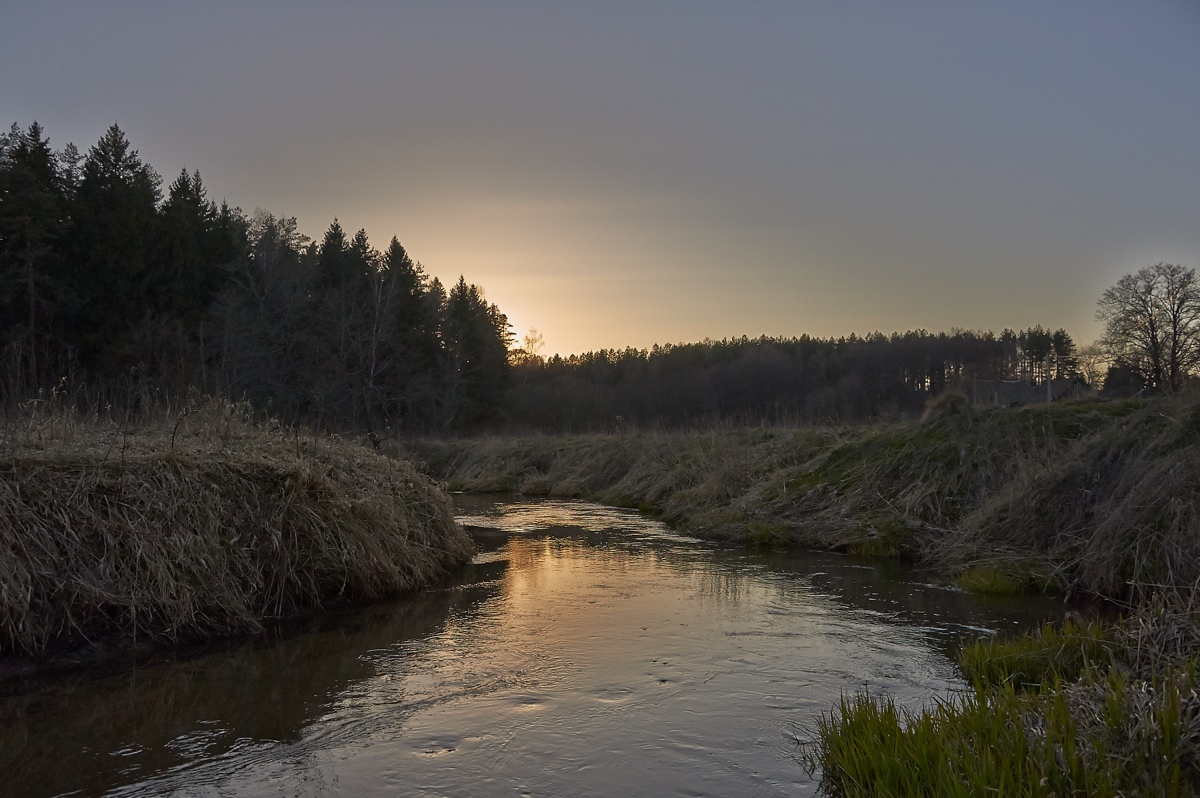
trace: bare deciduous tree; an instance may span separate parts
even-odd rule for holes
[[[1077,366],[1080,375],[1088,385],[1094,388],[1098,387],[1102,381],[1110,362],[1104,348],[1098,343],[1092,343],[1078,349]]]
[[[1101,344],[1115,365],[1126,367],[1140,378],[1147,387],[1165,391],[1175,391],[1182,387],[1183,381],[1200,363],[1200,286],[1194,269],[1172,264],[1160,263],[1123,277],[1103,294],[1098,303],[1097,318],[1106,324]]]

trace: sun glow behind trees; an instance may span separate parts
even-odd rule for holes
[[[0,334],[3,338],[2,395],[9,402],[63,390],[98,401],[135,401],[147,392],[180,397],[199,390],[243,400],[287,420],[372,432],[374,440],[420,431],[496,428],[608,429],[628,423],[672,426],[708,423],[845,423],[918,415],[929,397],[951,388],[971,393],[978,380],[1038,384],[1076,379],[1098,386],[1107,357],[1116,368],[1112,385],[1176,391],[1200,360],[1200,297],[1192,270],[1163,264],[1125,277],[1100,300],[1110,330],[1103,347],[1078,349],[1066,331],[1033,326],[1023,330],[883,333],[835,338],[762,336],[544,357],[544,338],[532,327],[518,348],[506,315],[462,275],[448,286],[426,272],[395,237],[380,251],[362,228],[352,235],[335,218],[318,242],[300,233],[297,219],[213,202],[198,171],[182,170],[167,188],[114,124],[84,158],[70,145],[55,153],[40,127],[14,128],[0,142]],[[1153,326],[1149,345],[1135,337]],[[1133,304],[1149,303],[1139,317]]]

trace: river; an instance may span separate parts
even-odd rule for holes
[[[115,664],[78,674],[0,683],[0,793],[9,796],[787,796],[816,794],[817,786],[798,762],[799,746],[844,691],[888,692],[910,707],[963,685],[951,658],[960,640],[1060,619],[1062,602],[1044,598],[975,596],[945,587],[893,561],[806,552],[771,552],[695,541],[635,513],[581,502],[460,496],[460,520],[475,532],[480,550],[473,565],[447,585],[407,599],[324,615],[256,639],[169,653],[139,664]]]

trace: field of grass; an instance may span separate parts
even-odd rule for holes
[[[470,558],[474,545],[453,519],[453,508],[445,492],[408,464],[336,438],[254,420],[246,407],[205,399],[184,410],[145,412],[133,421],[102,413],[87,415],[30,405],[5,417],[0,433],[0,654],[37,654],[51,648],[109,639],[121,645],[148,639],[176,641],[255,631],[268,619],[299,614],[335,600],[364,600],[419,589]]]
[[[1039,589],[1083,592],[1127,600],[1168,590],[1190,590],[1200,575],[1200,398],[1179,397],[1150,401],[1072,401],[1014,409],[980,408],[924,420],[846,429],[730,429],[705,432],[651,432],[572,436],[504,436],[413,441],[405,451],[453,489],[578,497],[646,510],[695,536],[771,544],[789,544],[876,555],[909,557],[934,567],[969,588],[997,592]]]

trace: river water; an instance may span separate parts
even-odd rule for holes
[[[1062,617],[1061,602],[1039,598],[974,596],[932,584],[928,576],[886,561],[804,552],[775,553],[697,542],[634,513],[581,502],[508,500],[459,496],[461,520],[475,531],[480,549],[475,563],[449,585],[405,600],[323,616],[266,637],[63,677],[0,684],[0,794],[11,796],[91,795],[146,796],[783,796],[816,794],[816,786],[798,762],[798,742],[811,738],[817,718],[844,693],[868,688],[914,706],[963,685],[951,658],[959,641]]]

